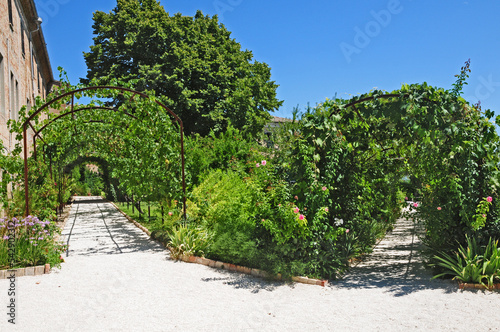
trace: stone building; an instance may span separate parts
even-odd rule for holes
[[[41,26],[41,20],[38,15],[34,0],[0,0],[0,136],[4,149],[3,154],[10,152],[15,146],[15,136],[9,133],[7,121],[11,119],[19,120],[20,110],[25,104],[29,110],[38,96],[44,99],[55,82]]]

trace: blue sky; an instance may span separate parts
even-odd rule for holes
[[[500,116],[500,0],[441,0],[437,1],[425,0],[346,0],[288,1],[240,0],[171,0],[160,2],[170,14],[194,15],[198,9],[210,16],[218,14],[220,20],[232,33],[232,37],[241,44],[243,49],[251,50],[256,60],[267,63],[272,69],[272,78],[279,85],[277,97],[285,103],[274,115],[288,117],[297,105],[303,110],[309,102],[312,106],[336,95],[343,98],[367,92],[375,88],[391,91],[400,88],[403,83],[427,83],[437,87],[451,88],[464,62],[470,58],[472,71],[463,95],[468,100],[474,103],[481,99],[483,109],[490,109]],[[116,0],[35,0],[39,14],[44,22],[42,26],[56,79],[58,66],[62,66],[68,73],[71,82],[75,84],[87,74],[83,55],[92,43],[92,13],[97,10],[109,12],[116,6]]]

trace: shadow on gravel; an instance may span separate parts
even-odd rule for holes
[[[395,244],[390,246],[386,246],[383,250],[376,252],[369,256],[367,261],[363,261],[357,266],[353,267],[343,279],[331,283],[333,287],[352,289],[365,289],[382,288],[386,293],[391,293],[396,297],[408,295],[423,290],[441,290],[445,293],[450,293],[457,292],[458,288],[456,284],[449,280],[431,280],[432,276],[432,272],[426,268],[422,258],[422,245],[418,243],[410,244]]]
[[[244,289],[249,290],[253,293],[258,293],[261,291],[267,291],[271,292],[277,289],[277,288],[287,286],[293,288],[293,283],[289,283],[282,281],[269,280],[244,274],[237,273],[232,271],[222,270],[215,270],[222,275],[221,277],[205,278],[200,279],[205,282],[216,282],[221,283],[225,285],[230,286],[236,289]]]
[[[107,203],[107,201],[101,198],[92,199],[90,198],[88,199],[75,199],[73,202],[73,204],[102,204]]]
[[[368,289],[379,288],[397,297],[407,295],[424,290],[441,290],[445,293],[451,293],[459,291],[457,285],[449,280],[431,280],[432,274],[425,266],[422,252],[425,247],[417,236],[421,231],[421,226],[409,219],[399,218],[393,231],[388,233],[384,239],[375,247],[372,254],[351,269],[343,279],[332,283],[332,287],[352,289]]]
[[[91,199],[87,200],[76,200],[76,210],[75,215],[70,217],[62,234],[65,238],[69,249],[66,253],[66,257],[76,255],[85,256],[100,255],[104,254],[107,255],[138,252],[161,252],[166,250],[160,244],[152,240],[134,225],[127,220],[112,206],[102,199]],[[96,209],[84,210],[82,204],[95,204]]]
[[[457,285],[451,281],[447,280],[431,280],[432,275],[427,272],[423,272],[418,276],[413,276],[410,278],[405,278],[404,275],[392,274],[387,269],[387,267],[373,268],[369,270],[359,271],[341,280],[332,283],[330,287],[353,289],[369,289],[378,288],[382,289],[387,293],[391,293],[396,297],[400,297],[424,290],[441,290],[445,293],[453,293],[458,291]],[[393,268],[403,267],[407,264],[393,264]]]

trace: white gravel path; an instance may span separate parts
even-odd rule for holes
[[[400,222],[394,231],[381,242],[369,260],[359,265],[343,280],[326,287],[292,283],[271,282],[245,275],[210,268],[202,265],[174,262],[168,259],[168,252],[120,215],[111,205],[101,201],[89,202],[87,197],[80,197],[74,204],[64,231],[65,242],[69,239],[70,249],[62,268],[48,275],[18,278],[16,282],[16,326],[7,323],[8,280],[0,280],[0,305],[5,313],[0,316],[0,331],[500,331],[500,293],[485,291],[461,291],[450,281],[432,281],[419,262],[418,241],[412,238],[413,225],[409,222]]]

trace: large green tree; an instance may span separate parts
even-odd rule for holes
[[[267,64],[253,60],[252,51],[242,50],[240,44],[230,37],[230,32],[214,17],[204,16],[200,10],[192,17],[183,16],[179,13],[171,17],[156,0],[118,0],[115,9],[109,13],[98,11],[94,12],[94,44],[84,56],[88,69],[87,77],[81,81],[88,85],[93,79],[95,84],[109,84],[117,79],[122,81],[133,82],[134,88],[141,91],[152,90],[183,119],[186,133],[196,132],[205,135],[212,129],[216,131],[224,130],[229,122],[235,127],[249,134],[257,133],[270,118],[269,112],[277,109],[283,103],[276,98],[277,84],[271,80],[270,68]]]

